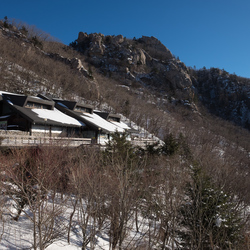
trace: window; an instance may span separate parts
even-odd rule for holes
[[[109,117],[108,120],[110,121],[119,122],[121,120],[117,117]]]
[[[91,113],[91,108],[84,107],[80,106],[76,106],[75,108],[75,112],[76,111],[84,113]]]
[[[38,103],[28,101],[26,105],[26,107],[36,109],[51,109],[51,106],[49,105]]]

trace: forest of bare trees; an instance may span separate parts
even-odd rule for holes
[[[250,198],[247,193],[249,186],[247,172],[226,159],[221,163],[218,156],[218,152],[213,154],[207,153],[208,148],[201,149],[199,159],[188,144],[182,134],[175,138],[172,134],[167,135],[164,146],[149,146],[145,149],[133,148],[124,135],[115,134],[104,152],[97,148],[89,147],[82,147],[73,150],[69,148],[53,147],[26,148],[1,151],[1,212],[2,238],[5,234],[4,225],[9,216],[14,220],[19,221],[20,217],[26,216],[33,226],[32,249],[44,249],[55,241],[67,236],[67,241],[72,244],[70,235],[78,229],[78,239],[83,249],[97,249],[96,236],[107,235],[109,241],[110,249],[205,249],[249,249],[249,214],[247,210],[249,206]],[[11,201],[13,208],[8,207]]]

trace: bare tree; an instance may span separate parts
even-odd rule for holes
[[[137,202],[141,192],[140,188],[140,172],[143,168],[145,164],[145,160],[143,157],[139,158],[129,142],[126,142],[126,134],[120,135],[116,133],[112,135],[112,140],[108,146],[104,157],[105,175],[109,180],[109,191],[107,196],[108,210],[108,217],[110,221],[109,236],[110,234],[110,247],[114,250],[117,246],[121,249],[125,240],[128,239],[128,233],[134,225],[131,223],[134,219],[134,214],[138,205]]]
[[[63,199],[58,194],[58,173],[60,173],[60,159],[62,159],[61,151],[57,150],[57,149],[41,147],[42,148],[28,149],[23,149],[14,151],[12,156],[16,161],[15,167],[5,168],[10,181],[11,185],[6,186],[8,195],[16,202],[17,214],[13,219],[18,220],[22,212],[26,215],[29,220],[33,223],[33,249],[44,249],[57,239],[61,237],[65,229],[63,221],[64,208],[63,204],[67,203],[67,198],[65,195]]]
[[[79,149],[75,154],[76,158],[70,169],[71,174],[70,177],[71,189],[74,195],[72,199],[73,210],[70,216],[68,228],[68,242],[70,242],[70,232],[73,225],[73,220],[75,225],[79,226],[81,230],[82,240],[82,249],[86,249],[88,245],[93,249],[96,244],[96,236],[103,228],[105,219],[105,191],[106,189],[105,184],[105,180],[101,178],[103,174],[101,170],[100,159],[100,152],[93,149]]]
[[[5,219],[4,212],[5,214],[8,208],[5,206],[9,206],[7,205],[7,201],[5,193],[5,187],[4,182],[6,181],[5,178],[6,178],[4,165],[5,163],[4,157],[0,152],[0,156],[2,160],[2,161],[0,164],[0,200],[0,243],[2,239],[5,232],[5,223],[6,217]]]

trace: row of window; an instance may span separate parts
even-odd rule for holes
[[[75,111],[86,113],[93,113],[91,111],[93,110],[90,108],[80,106],[76,106],[75,109]]]
[[[39,109],[47,109],[51,110],[52,108],[50,105],[44,104],[39,103],[31,102],[28,101],[26,105],[26,107],[30,108]]]
[[[109,117],[108,120],[110,121],[119,122],[119,118],[117,117]]]

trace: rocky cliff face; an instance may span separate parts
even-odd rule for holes
[[[101,34],[88,34],[80,32],[77,40],[73,44],[74,48],[81,52],[86,56],[88,61],[106,75],[115,79],[119,79],[120,83],[129,86],[146,87],[152,90],[156,90],[170,96],[176,100],[188,100],[191,104],[194,93],[192,87],[192,82],[185,64],[174,58],[171,53],[159,40],[154,37],[144,37],[137,39],[127,39],[121,35],[115,36],[105,36]]]
[[[197,108],[194,102],[198,96],[202,103],[213,113],[225,119],[232,121],[237,124],[246,128],[250,129],[250,80],[232,75],[223,70],[213,68],[209,69],[195,70],[187,68],[184,63],[175,58],[171,53],[159,40],[154,37],[148,37],[144,36],[138,39],[127,39],[121,35],[117,36],[105,36],[101,34],[88,34],[80,32],[77,40],[74,45],[75,49],[79,50],[86,56],[88,61],[106,75],[116,79],[122,84],[129,86],[143,87],[161,94],[170,100],[175,103],[180,103],[192,107],[195,111]]]
[[[239,77],[235,75],[230,74],[224,70],[221,70],[216,68],[206,69],[196,71],[195,75],[195,79],[193,82],[199,94],[199,97],[203,104],[213,113],[227,120],[233,121],[235,123],[246,128],[250,129],[250,79]]]

